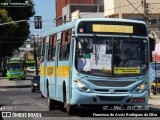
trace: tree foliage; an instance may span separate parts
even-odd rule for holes
[[[20,22],[18,23],[14,22],[16,23],[5,25],[0,25],[0,57],[9,56],[11,56],[13,51],[13,50],[18,48],[22,45],[23,45],[25,40],[28,38],[30,31],[29,32],[29,27],[30,27],[28,22]],[[22,20],[29,20],[29,18],[33,16],[35,12],[33,6],[34,6],[32,2],[31,3],[30,1],[31,5],[27,7],[6,7],[0,8],[0,24],[5,23]],[[19,2],[24,2],[27,0],[14,0],[13,2],[10,0],[10,2],[21,3]],[[4,2],[7,0],[2,1],[0,2]]]

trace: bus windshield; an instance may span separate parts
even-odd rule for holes
[[[26,67],[33,67],[35,64],[36,63],[26,63]]]
[[[128,76],[141,75],[146,73],[148,66],[147,61],[148,63],[148,59],[147,54],[148,54],[147,47],[147,39],[137,38],[133,38],[113,37],[107,37],[95,36],[89,37],[83,36],[85,37],[79,36],[81,37],[77,37],[76,52],[76,63],[75,61],[77,71],[86,74],[100,76]]]
[[[8,64],[8,70],[23,70],[23,64],[21,63],[12,63]]]

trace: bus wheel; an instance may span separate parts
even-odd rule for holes
[[[33,86],[32,85],[31,92],[35,92],[35,90]]]
[[[67,99],[66,90],[66,86],[67,85],[63,84],[63,96],[64,108],[66,108],[66,111],[68,115],[72,115],[75,114],[76,110],[76,105],[73,105],[67,104]]]
[[[56,106],[56,101],[51,99],[50,100],[49,94],[49,90],[47,88],[47,98],[48,108],[49,112],[50,110],[54,110]]]
[[[45,98],[42,93],[41,91],[41,98]]]
[[[68,115],[74,115],[76,112],[76,105],[73,105],[67,104],[66,109]]]

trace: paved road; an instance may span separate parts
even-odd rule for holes
[[[47,100],[45,98],[41,98],[39,92],[32,93],[30,89],[31,88],[9,88],[3,89],[5,88],[1,89],[0,90],[0,108],[3,109],[2,111],[6,111],[4,110],[10,111],[19,111],[20,113],[25,111],[32,112],[37,112],[41,111],[42,112],[42,116],[54,116],[58,117],[58,120],[61,117],[68,117],[65,119],[70,119],[68,118],[79,120],[83,118],[81,118],[84,114],[88,113],[87,114],[94,110],[95,114],[97,110],[88,109],[84,109],[84,108],[79,109],[79,113],[75,114],[77,115],[68,116],[67,113],[60,110],[50,111],[50,113],[47,109]],[[106,119],[113,120],[117,118],[110,117],[108,118],[99,118],[102,119]],[[154,106],[151,105],[152,110]],[[4,120],[8,119],[9,118],[4,118]],[[89,117],[87,120],[90,119]],[[14,118],[15,120],[17,119],[15,118]],[[47,119],[49,118],[44,118]],[[118,118],[121,119],[123,118]],[[35,117],[34,119],[36,119]],[[131,117],[130,119],[132,119]],[[147,119],[149,120],[149,118]],[[155,119],[157,119],[156,117]]]
[[[49,117],[45,118],[42,118],[47,120],[50,119],[56,119],[60,120],[65,119],[72,119],[76,120],[85,119],[87,120],[92,119],[98,119],[96,120],[102,119],[106,119],[113,120],[117,119],[117,117],[104,117],[106,118],[101,117],[91,118],[93,117],[82,118],[82,116],[84,116],[86,114],[92,113],[92,114],[97,112],[98,110],[94,108],[95,109],[87,109],[83,108],[79,109],[78,113],[74,115],[70,116],[67,115],[67,113],[60,110],[50,111],[50,113],[47,109],[47,102],[46,98],[41,98],[40,96],[40,92],[38,92],[32,93],[30,87],[26,88],[9,88],[5,87],[7,88],[0,88],[0,110],[3,111],[15,111],[22,112],[27,111],[37,112],[41,111],[42,112],[42,116],[55,116],[54,117],[50,118]],[[1,78],[0,82],[0,86],[2,86],[2,80],[7,86],[7,82],[9,87],[9,85],[19,86],[20,84],[23,85],[29,85],[31,81],[29,80],[22,81],[18,80],[10,81],[9,83],[4,77],[3,81]],[[158,96],[152,96],[151,95],[152,99],[149,99],[149,103],[150,109],[156,109],[160,111],[160,103],[159,105],[160,97]],[[151,118],[151,117],[149,118],[139,118],[137,119],[141,119],[150,120]],[[123,119],[124,120],[124,117],[118,117],[118,119],[119,120]],[[135,119],[135,117],[128,118],[129,120],[134,119]],[[13,118],[10,120],[17,120],[17,118]],[[36,118],[29,118],[25,118],[28,119],[37,119]],[[4,118],[4,120],[8,120],[10,118]],[[160,118],[153,118],[151,119],[155,119],[159,120]],[[55,118],[56,115],[59,118]],[[99,111],[102,113],[103,113],[103,111]],[[10,83],[11,81],[12,83],[12,84]],[[127,119],[126,116],[125,119]],[[23,120],[25,119],[24,117]],[[39,117],[38,120],[40,119]]]

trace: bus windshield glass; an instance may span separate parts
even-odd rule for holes
[[[145,74],[147,70],[148,66],[147,61],[148,63],[147,53],[148,55],[147,46],[147,39],[138,38],[108,37],[95,36],[89,37],[84,37],[80,36],[82,37],[77,37],[76,54],[76,63],[75,61],[77,71],[82,72],[80,73],[98,76],[132,76]]]
[[[21,63],[12,63],[8,64],[8,70],[23,70],[23,64]]]
[[[26,63],[26,67],[33,67],[35,64],[36,63]]]

